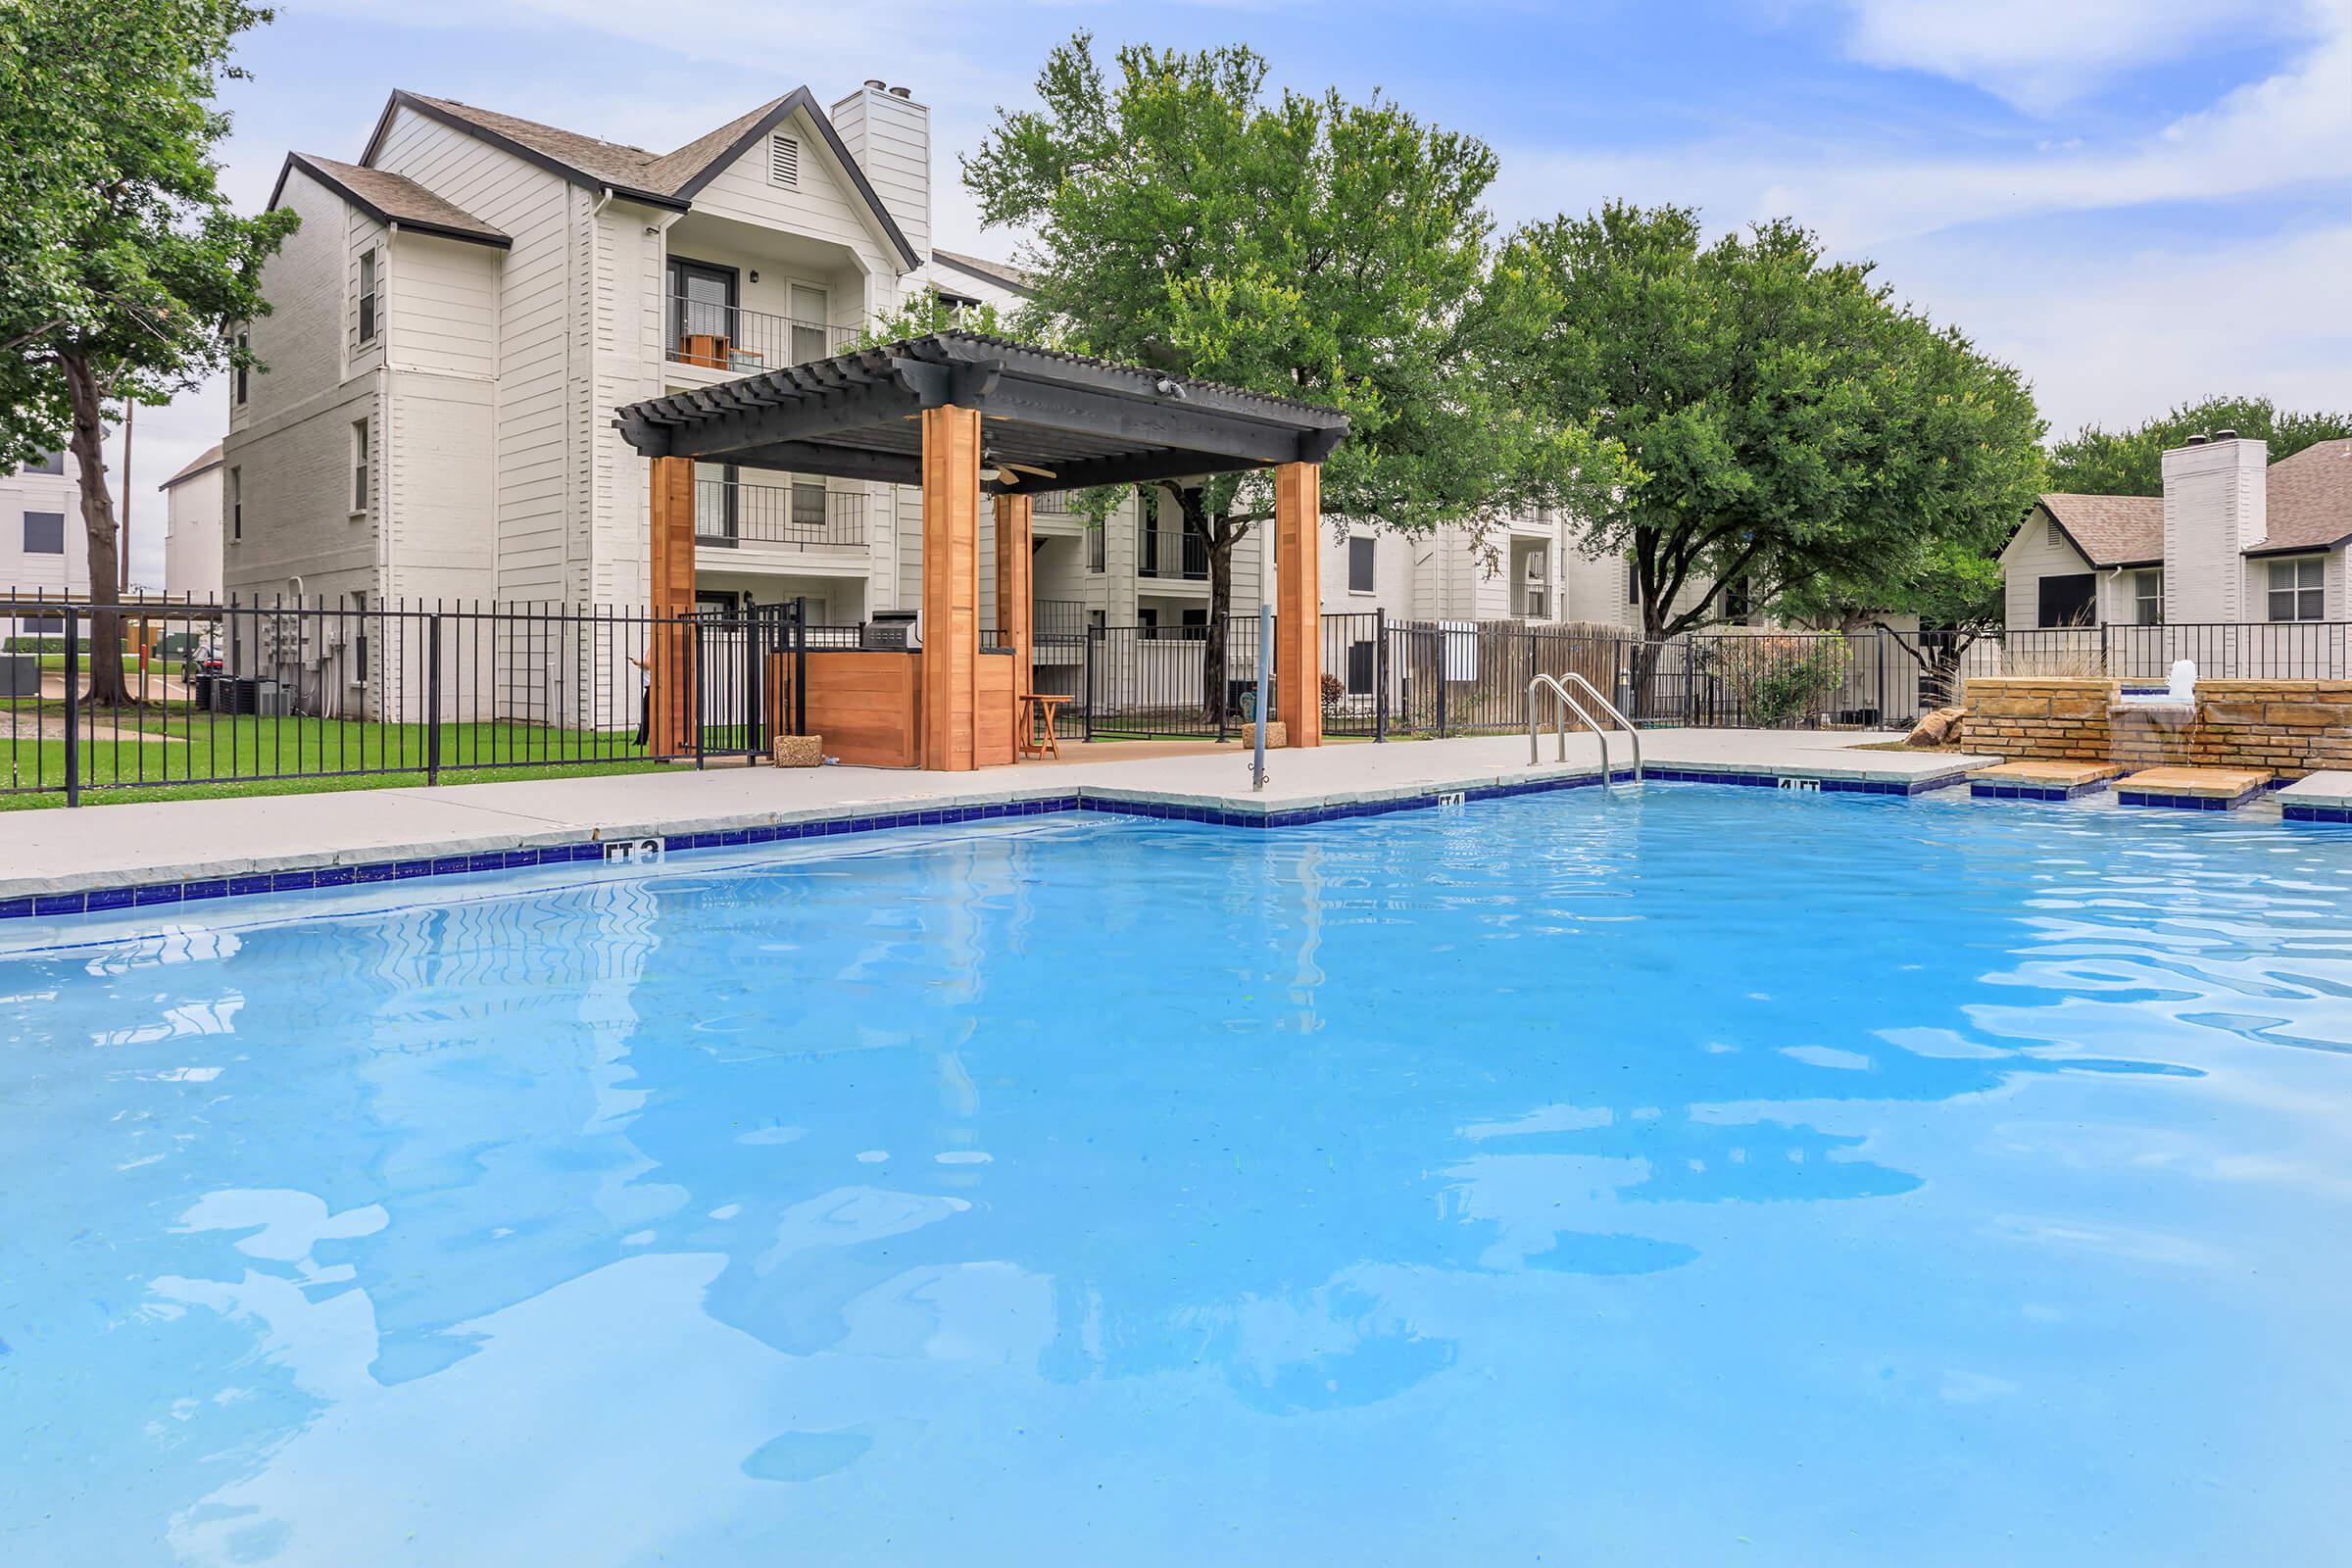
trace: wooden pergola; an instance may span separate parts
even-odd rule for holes
[[[998,612],[1013,648],[1012,679],[1025,685],[1030,675],[1031,500],[1038,493],[1273,468],[1277,592],[1275,707],[1293,746],[1319,745],[1321,660],[1317,567],[1320,465],[1348,430],[1346,416],[1315,406],[976,334],[946,332],[797,365],[620,408],[614,425],[652,466],[651,535],[653,613],[676,621],[694,611],[696,462],[920,486],[922,497],[918,756],[923,768],[959,771],[981,765],[983,714],[978,521],[982,495],[994,496]],[[680,683],[663,677],[685,658],[683,634],[655,640],[654,734],[679,728]]]

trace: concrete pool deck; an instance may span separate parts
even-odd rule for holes
[[[735,836],[738,843],[865,827],[1079,806],[1263,825],[1432,804],[1437,796],[1598,781],[1601,753],[1592,735],[1571,735],[1564,763],[1548,734],[1533,767],[1522,735],[1269,752],[1267,790],[1250,792],[1248,752],[1146,757],[948,774],[849,767],[805,769],[726,768],[331,793],[122,805],[22,813],[0,861],[0,915],[62,914],[282,887],[331,885],[604,856],[595,846]],[[1997,758],[1855,747],[1886,737],[1847,732],[1656,730],[1642,736],[1647,772],[1661,779],[1809,781],[1817,787],[1901,795],[1953,782]],[[1631,765],[1623,736],[1610,740],[1612,769]]]

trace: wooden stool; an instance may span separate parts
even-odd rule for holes
[[[1059,707],[1074,700],[1066,694],[1021,694],[1017,736],[1020,755],[1058,758],[1056,715]],[[1042,741],[1039,734],[1039,718],[1043,719]]]

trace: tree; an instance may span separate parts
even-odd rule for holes
[[[290,211],[241,219],[219,189],[215,150],[229,122],[210,102],[220,79],[244,74],[229,59],[234,40],[271,13],[237,0],[13,0],[0,18],[0,470],[70,445],[80,470],[80,504],[94,599],[120,581],[116,515],[103,458],[106,408],[118,398],[158,406],[223,366],[253,363],[227,336],[227,324],[263,314],[257,271],[295,224]],[[90,699],[104,704],[125,702],[119,615],[100,611],[91,620]]]
[[[1504,377],[1508,392],[1559,421],[1598,410],[1635,469],[1630,481],[1579,512],[1590,548],[1631,560],[1646,638],[1658,640],[1716,620],[1726,587],[1744,581],[1751,606],[1786,612],[1901,608],[1933,579],[1954,594],[2006,538],[2039,488],[2041,421],[2018,373],[1894,302],[1867,264],[1829,263],[1811,232],[1782,220],[1707,243],[1694,210],[1611,204],[1595,215],[1533,224],[1505,245],[1492,306],[1530,324]]]
[[[1083,31],[1051,53],[1037,81],[1039,110],[1003,111],[962,172],[988,223],[1025,227],[1036,236],[1021,258],[1037,284],[1018,329],[1056,336],[1062,346],[1169,372],[1336,407],[1351,416],[1351,433],[1324,466],[1325,510],[1409,532],[1495,514],[1540,479],[1552,490],[1606,483],[1615,472],[1585,419],[1534,420],[1499,405],[1484,366],[1476,304],[1491,262],[1492,221],[1480,204],[1496,172],[1494,154],[1478,140],[1428,125],[1389,100],[1267,93],[1267,62],[1242,45],[1189,53],[1124,46],[1108,81]],[[1234,548],[1271,514],[1271,487],[1263,474],[1226,475],[1167,485],[1187,534],[1204,542],[1213,627],[1228,615]],[[1204,685],[1211,711],[1224,704],[1223,640],[1211,635]]]
[[[2161,496],[2161,458],[2163,451],[2182,445],[2189,436],[2227,429],[2268,442],[2270,460],[2275,462],[2322,441],[2352,436],[2352,415],[2333,413],[2301,414],[2278,411],[2269,398],[2215,398],[2177,407],[2168,414],[2128,430],[2111,433],[2092,423],[2053,448],[2049,487],[2055,493]]]

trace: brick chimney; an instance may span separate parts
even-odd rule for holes
[[[2247,574],[2241,553],[2267,538],[2267,443],[2223,430],[2165,452],[2161,458],[2164,510],[2164,612],[2167,622],[2235,622],[2247,619]]]

